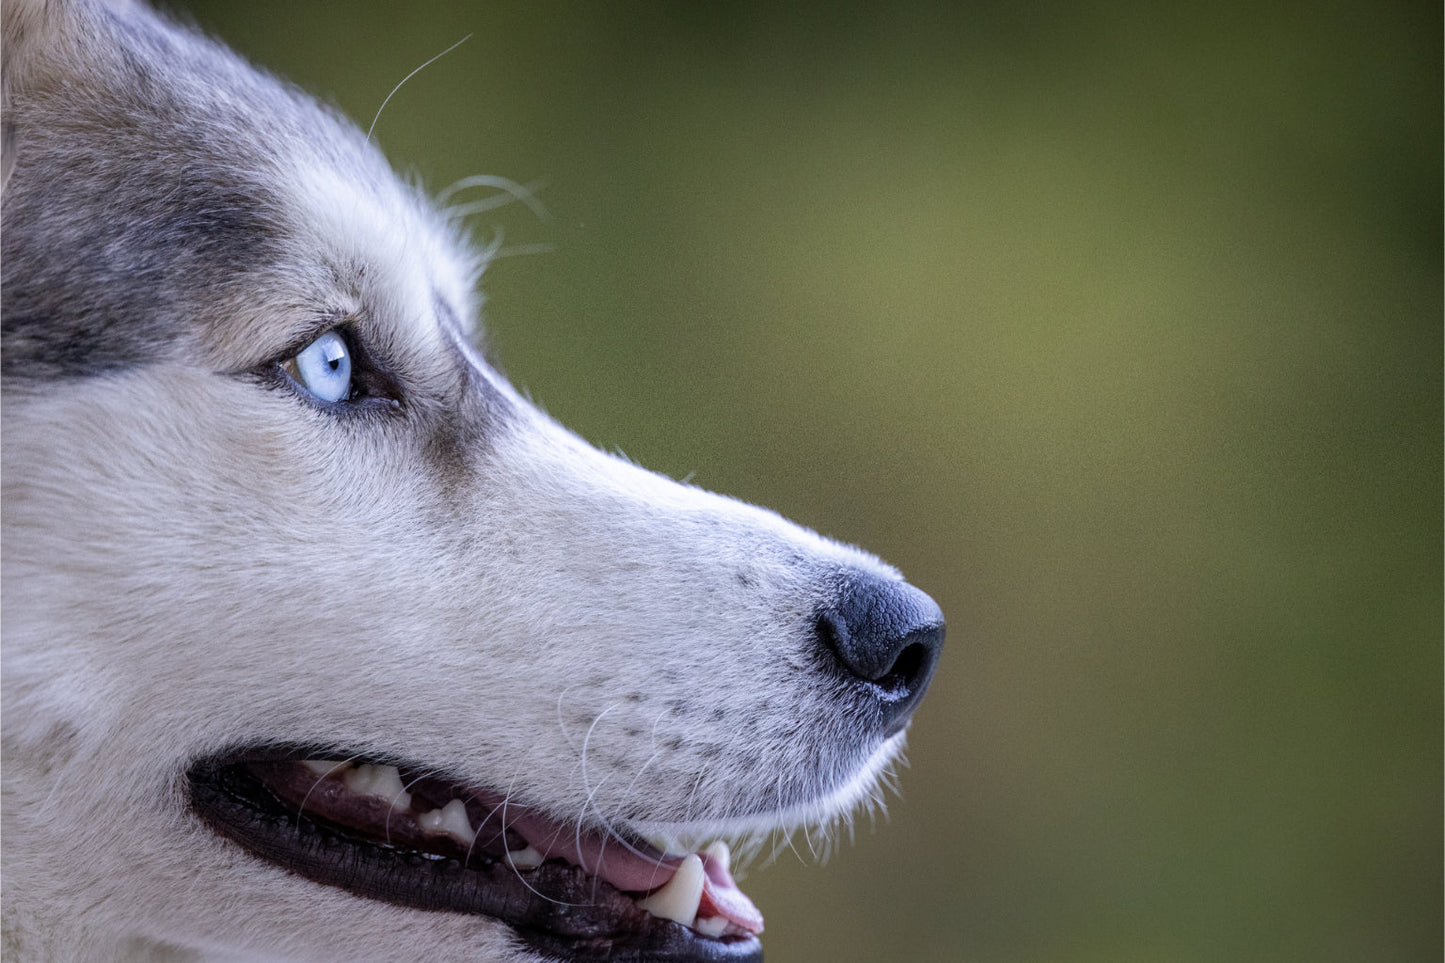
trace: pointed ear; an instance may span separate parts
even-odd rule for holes
[[[60,15],[59,3],[52,0],[7,0],[0,8],[0,56],[0,191],[8,180],[15,161],[17,134],[11,111],[12,96],[24,86],[37,50],[44,47]]]
[[[65,43],[66,34],[76,35],[75,23],[85,15],[83,0],[5,0],[0,5],[0,74],[0,138],[0,190],[8,179],[15,162],[18,143],[22,138],[13,119],[11,106],[46,69],[48,63],[64,64],[73,54],[72,45]]]
[[[37,52],[45,47],[63,18],[67,5],[61,0],[7,0],[0,8],[0,36],[3,40],[3,57],[0,61],[0,81],[3,85],[3,95],[7,103],[13,90],[22,85]]]

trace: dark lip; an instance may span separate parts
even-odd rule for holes
[[[630,963],[762,963],[762,947],[756,937],[709,938],[675,922],[652,917],[604,881],[554,860],[530,871],[524,882],[508,864],[478,857],[466,863],[397,847],[299,812],[275,796],[246,764],[311,758],[354,759],[420,769],[388,756],[322,747],[286,746],[231,750],[196,762],[185,773],[191,809],[214,831],[258,857],[316,883],[342,888],[356,896],[420,910],[487,916],[512,927],[523,941],[542,956],[565,961],[626,961]]]

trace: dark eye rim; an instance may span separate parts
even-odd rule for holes
[[[332,324],[314,333],[300,343],[287,348],[283,354],[263,364],[258,373],[275,386],[284,388],[316,409],[336,414],[401,410],[405,404],[398,375],[368,350],[356,331],[353,322],[348,320]],[[318,339],[333,331],[341,337],[351,358],[351,392],[347,397],[336,401],[326,401],[316,396],[301,384],[287,371],[286,366],[303,350]]]

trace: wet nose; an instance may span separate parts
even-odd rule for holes
[[[859,697],[876,704],[887,736],[902,730],[921,699],[933,675],[945,636],[944,614],[930,596],[910,584],[867,576],[853,579],[834,601],[818,612],[817,632],[848,680],[856,687]]]

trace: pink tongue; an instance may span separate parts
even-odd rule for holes
[[[710,856],[703,855],[705,877],[704,888],[698,912],[698,917],[721,917],[752,933],[761,933],[763,929],[763,918],[760,912],[747,896],[736,885],[727,866]]]
[[[507,826],[515,830],[546,858],[559,857],[606,881],[618,890],[629,893],[645,893],[657,889],[670,880],[684,857],[642,854],[618,840],[590,832],[579,833],[535,813],[522,811],[508,814]],[[705,877],[698,913],[699,918],[721,917],[750,933],[760,933],[763,929],[763,917],[748,897],[738,888],[727,867],[711,856],[702,855]]]

